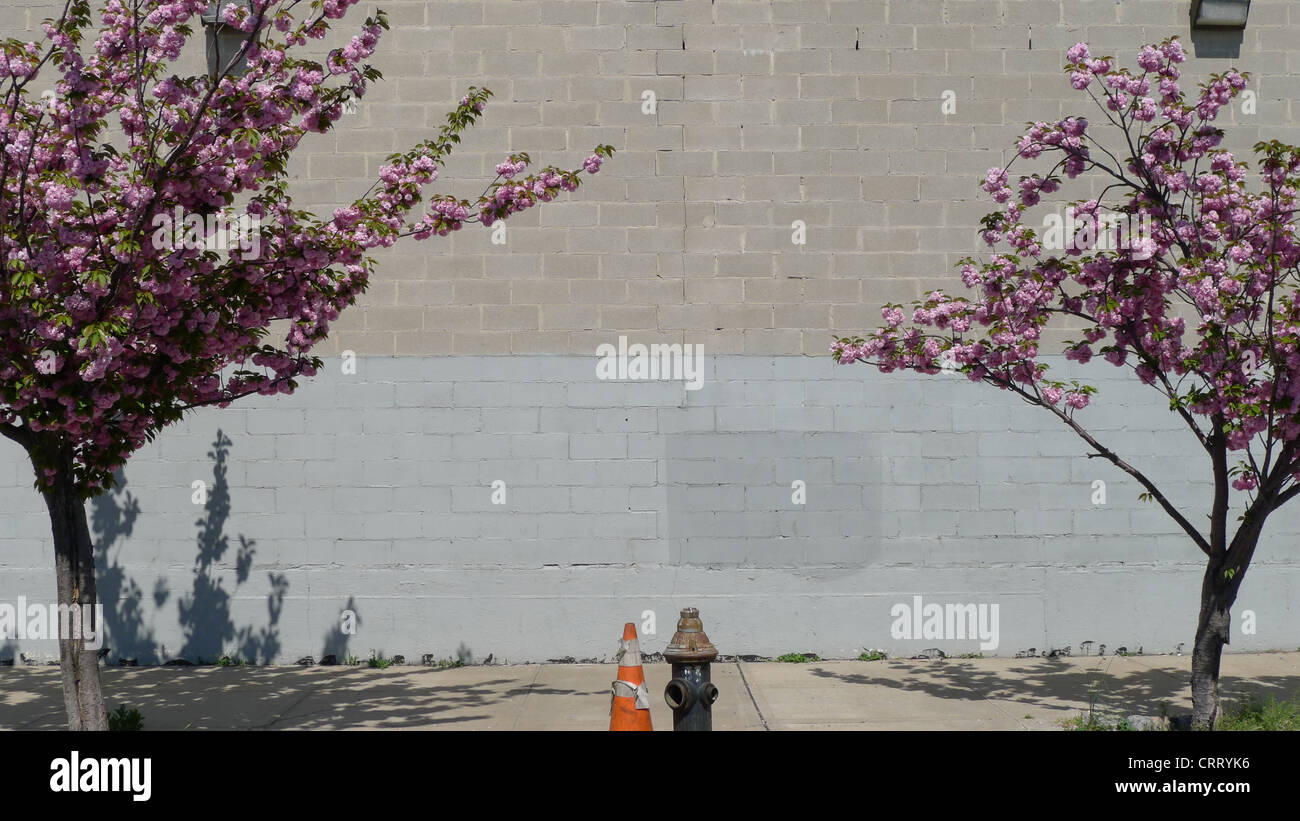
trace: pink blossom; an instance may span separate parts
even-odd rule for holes
[[[367,89],[366,64],[387,24],[380,12],[322,61],[291,52],[329,34],[331,21],[343,18],[357,0],[324,0],[320,18],[297,19],[265,0],[217,6],[224,21],[254,35],[245,76],[183,81],[169,69],[189,35],[203,36],[194,16],[208,8],[207,0],[149,2],[137,17],[122,0],[107,0],[98,37],[79,50],[75,37],[86,24],[70,18],[43,25],[47,40],[65,50],[41,68],[56,94],[50,104],[33,104],[21,83],[9,115],[0,110],[1,147],[11,164],[0,200],[0,256],[8,267],[0,286],[0,420],[21,418],[40,442],[74,445],[76,486],[87,495],[111,481],[111,472],[188,407],[229,404],[246,395],[290,393],[295,378],[316,373],[310,351],[327,337],[332,322],[365,291],[375,264],[369,253],[408,237],[443,236],[475,220],[487,225],[577,189],[580,173],[595,173],[614,149],[602,145],[576,170],[547,169],[491,187],[480,205],[425,191],[464,130],[475,124],[491,92],[471,87],[443,130],[385,162],[372,189],[323,220],[297,210],[281,172],[306,132],[330,130],[345,98],[362,99]],[[259,248],[213,253],[177,240],[188,219],[245,199]],[[0,76],[23,78],[34,72],[43,52],[32,43],[7,47]],[[84,136],[120,125],[125,138],[115,154],[93,155],[83,147]],[[170,174],[157,181],[139,170],[160,168],[160,149],[172,158]],[[44,477],[60,473],[39,463],[52,448],[29,448]],[[525,171],[527,154],[510,158],[510,177]],[[149,91],[142,99],[126,92],[138,83]]]
[[[523,171],[526,168],[527,164],[521,160],[515,161],[511,158],[501,163],[496,166],[496,173],[508,179]]]

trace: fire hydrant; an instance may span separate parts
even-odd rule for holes
[[[664,659],[670,663],[673,677],[665,688],[665,701],[673,711],[675,731],[712,731],[712,707],[720,693],[711,680],[710,663],[718,656],[717,650],[703,631],[698,609],[689,607],[681,610],[676,632],[664,652]]]

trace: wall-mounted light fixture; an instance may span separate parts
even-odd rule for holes
[[[1193,0],[1192,15],[1192,28],[1226,28],[1245,29],[1250,5],[1250,0]]]
[[[223,23],[222,10],[228,5],[249,8],[249,0],[214,0],[200,18],[205,30],[208,72],[214,78],[227,68],[243,46],[248,35],[237,28]],[[246,60],[241,60],[238,65],[229,68],[228,75],[238,77],[246,73],[248,69]]]

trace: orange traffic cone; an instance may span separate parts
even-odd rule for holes
[[[634,623],[626,623],[617,656],[619,664],[617,680],[612,683],[611,719],[609,730],[614,731],[652,731],[649,690],[646,686],[639,648],[639,641]]]

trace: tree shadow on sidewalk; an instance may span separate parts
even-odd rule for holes
[[[535,683],[536,666],[503,667],[484,676],[480,668],[431,669],[423,667],[399,667],[386,669],[323,667],[300,669],[279,667],[117,668],[104,671],[105,696],[112,704],[129,704],[143,713],[146,730],[185,729],[261,729],[268,730],[450,728],[477,723],[480,728],[509,729],[524,700],[533,697],[583,698],[599,714],[608,707],[608,689],[578,690]],[[24,669],[24,677],[0,677],[0,729],[60,730],[67,726],[57,682],[58,670]]]
[[[996,668],[966,660],[891,660],[863,663],[868,667],[880,664],[893,675],[846,673],[814,666],[810,674],[854,684],[916,692],[940,699],[1009,702],[1061,714],[1066,719],[1091,704],[1098,709],[1120,715],[1158,716],[1166,706],[1181,705],[1190,710],[1190,672],[1170,666],[1152,667],[1125,657],[1074,657],[1015,660]],[[1220,684],[1225,701],[1235,700],[1249,692],[1264,697],[1293,698],[1300,690],[1300,675],[1266,675],[1241,678],[1224,672]],[[1225,658],[1225,668],[1231,668],[1231,657]]]

